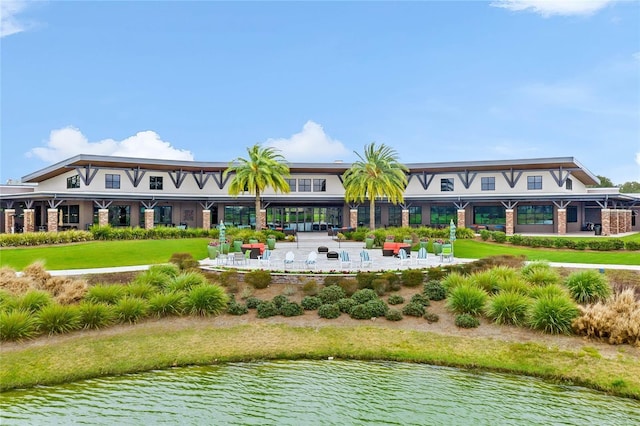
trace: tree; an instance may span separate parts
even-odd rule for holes
[[[272,147],[262,147],[258,144],[246,149],[250,157],[247,159],[239,157],[232,161],[222,175],[225,177],[230,173],[236,173],[232,179],[228,191],[230,195],[236,196],[242,193],[248,192],[255,195],[256,230],[261,230],[261,222],[259,217],[261,206],[260,198],[267,187],[273,188],[276,192],[289,193],[290,189],[286,177],[290,176],[289,166],[286,163],[284,157],[280,154],[278,150]]]
[[[620,192],[623,193],[640,193],[640,182],[634,181],[628,181],[630,182],[626,182],[620,186]]]
[[[345,188],[345,197],[346,201],[364,202],[368,197],[370,206],[370,230],[375,229],[375,198],[387,197],[391,203],[396,204],[401,203],[404,198],[404,192],[408,183],[406,173],[409,171],[407,167],[398,161],[396,151],[384,144],[378,146],[374,143],[365,146],[364,156],[354,151],[359,158],[343,175],[343,184]]]
[[[603,176],[597,175],[597,177],[600,181],[600,185],[595,185],[595,187],[600,188],[612,188],[616,186],[609,178]]]

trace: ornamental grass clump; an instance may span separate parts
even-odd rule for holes
[[[469,278],[469,281],[473,284],[482,289],[489,294],[496,293],[499,289],[499,281],[491,271],[492,270],[486,270],[473,273]]]
[[[271,284],[272,280],[271,273],[267,270],[254,270],[244,275],[244,279],[246,283],[256,289],[265,289]]]
[[[77,306],[68,306],[56,304],[51,304],[41,309],[36,316],[37,325],[40,331],[50,335],[67,333],[80,328],[81,326],[80,315]]]
[[[156,294],[157,290],[155,287],[148,283],[144,282],[134,282],[125,287],[126,289],[126,294],[129,296],[145,299],[148,299],[155,294]]]
[[[96,303],[102,303],[114,305],[127,294],[125,286],[116,284],[112,285],[103,284],[99,284],[89,288],[84,300]]]
[[[424,284],[423,289],[423,294],[431,300],[436,301],[444,300],[446,297],[446,292],[444,287],[440,281],[436,280],[431,280]]]
[[[611,288],[605,275],[601,274],[594,270],[587,270],[572,273],[566,278],[565,285],[568,289],[573,299],[577,302],[583,304],[591,304],[604,300],[611,295]]]
[[[572,322],[579,314],[579,310],[573,301],[567,296],[553,296],[549,297],[543,297],[534,301],[528,313],[528,323],[530,327],[550,334],[570,334],[572,330]]]
[[[126,323],[133,324],[146,317],[148,310],[148,304],[146,300],[127,296],[125,296],[118,301],[114,306],[115,319],[120,323]]]
[[[536,299],[546,298],[551,297],[565,297],[569,295],[567,289],[556,284],[540,287],[530,287],[528,294],[531,298]]]
[[[185,293],[181,292],[171,292],[167,293],[157,293],[150,296],[148,300],[149,314],[156,317],[177,316],[182,314],[184,307],[184,303]]]
[[[192,315],[198,315],[202,316],[217,315],[226,309],[229,298],[222,287],[217,285],[202,284],[194,287],[187,293],[184,301],[185,311]]]
[[[0,312],[6,312],[12,310],[16,307],[17,303],[16,297],[11,294],[7,291],[3,290],[0,290]]]
[[[113,306],[100,303],[95,303],[88,301],[86,301],[81,303],[78,307],[80,326],[81,328],[90,329],[98,329],[110,326],[115,322],[115,314]]]
[[[456,272],[452,272],[444,278],[441,282],[448,295],[454,289],[459,286],[465,284],[469,284],[469,279],[465,276]]]
[[[468,283],[457,286],[451,291],[447,300],[447,307],[452,311],[458,314],[465,314],[478,315],[482,312],[488,297],[487,293],[483,289],[479,288],[472,284]]]
[[[485,308],[485,314],[497,324],[508,324],[520,326],[525,324],[528,311],[533,303],[530,298],[518,292],[504,291],[490,298]]]
[[[331,304],[325,304],[321,305],[318,309],[318,314],[321,318],[330,319],[334,319],[339,317],[342,313],[337,303],[333,303]]]
[[[532,262],[524,266],[521,270],[521,274],[525,281],[532,285],[545,286],[553,284],[558,284],[560,281],[560,276],[547,262],[541,261],[535,261],[537,262]]]
[[[152,268],[137,275],[131,284],[145,284],[156,288],[162,290],[167,289],[172,281],[179,275],[178,273],[174,274],[170,273],[169,274],[165,268],[152,267]]]
[[[493,278],[498,284],[498,287],[501,287],[501,283],[511,280],[516,279],[519,275],[518,270],[512,267],[504,265],[493,266],[489,271]]]
[[[545,288],[543,287],[531,287],[521,276],[516,276],[503,279],[498,281],[499,292],[512,292],[519,293],[523,295],[528,295],[531,290]]]
[[[86,296],[88,289],[87,281],[82,279],[73,279],[66,277],[59,277],[51,277],[45,284],[43,289],[51,294],[56,302],[60,304],[67,305],[74,304],[82,300]]]
[[[163,264],[153,265],[149,267],[148,272],[153,273],[160,273],[165,275],[171,278],[178,276],[180,272],[180,269],[178,265],[174,263],[167,263]]]
[[[16,308],[22,310],[33,313],[37,312],[46,306],[51,305],[53,302],[51,295],[47,292],[40,290],[31,290],[26,293],[17,299]]]
[[[323,305],[323,301],[319,297],[313,296],[304,296],[301,301],[301,305],[304,310],[315,310],[319,308],[319,307]]]
[[[167,288],[169,291],[176,292],[181,291],[190,292],[190,290],[196,287],[205,286],[209,285],[207,278],[202,274],[198,272],[193,271],[191,272],[185,272],[180,274],[168,282]]]
[[[18,309],[7,312],[0,312],[0,340],[5,341],[19,341],[35,337],[38,333],[36,318],[29,312],[24,310],[23,310]]]
[[[324,304],[329,303],[334,303],[343,298],[346,297],[346,294],[342,287],[338,285],[331,285],[324,288],[318,293],[318,296]]]

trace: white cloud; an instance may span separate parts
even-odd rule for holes
[[[21,32],[27,29],[28,25],[23,22],[18,20],[17,16],[27,8],[28,4],[25,0],[7,1],[3,0],[0,4],[0,38]]]
[[[323,127],[319,124],[310,120],[305,123],[301,132],[294,134],[289,138],[269,139],[265,142],[265,145],[274,147],[280,150],[287,161],[298,162],[331,162],[337,160],[344,160],[346,155],[350,155],[350,151],[338,140],[333,139],[325,133]]]
[[[614,0],[496,0],[491,3],[491,6],[503,8],[513,11],[527,11],[536,13],[546,17],[557,15],[563,16],[578,15],[590,15],[602,9],[608,5],[614,2]]]
[[[175,160],[185,160],[190,161],[194,159],[191,151],[176,149],[168,142],[162,141],[157,133],[150,131],[142,131],[121,141],[107,139],[91,143],[78,129],[71,126],[51,131],[49,138],[43,147],[32,148],[26,155],[30,158],[34,156],[48,163],[54,163],[79,154],[106,155],[139,158],[168,159]]]

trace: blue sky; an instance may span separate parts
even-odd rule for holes
[[[525,0],[454,2],[28,2],[1,1],[1,145],[0,182],[15,179],[79,153],[226,162],[246,155],[246,147],[259,143],[277,146],[291,162],[350,162],[370,141],[394,146],[402,162],[430,162],[574,156],[593,173],[611,178],[617,184],[640,179],[640,2],[595,0],[583,1]]]

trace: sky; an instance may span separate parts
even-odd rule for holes
[[[640,180],[640,1],[576,0],[531,0],[384,2],[318,2],[24,1],[1,1],[0,8],[0,182],[14,180],[80,153],[164,159],[227,162],[247,155],[247,148],[257,143],[277,147],[289,162],[353,162],[370,142],[394,147],[400,161],[407,163],[574,157],[595,175],[607,176],[616,184]]]

